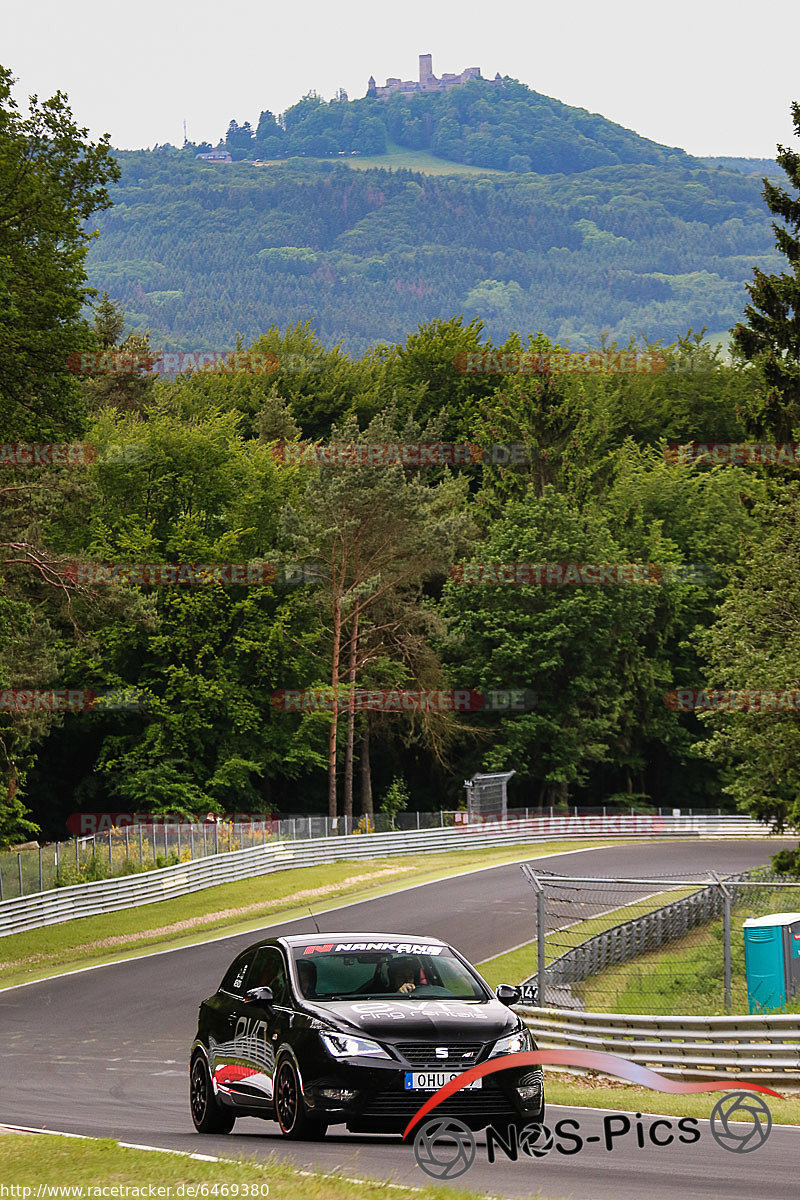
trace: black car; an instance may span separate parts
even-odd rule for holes
[[[200,1005],[198,1032],[191,1051],[190,1080],[191,1112],[196,1129],[203,1133],[230,1132],[238,1115],[277,1121],[284,1136],[294,1138],[321,1138],[329,1125],[343,1124],[352,1132],[401,1132],[426,1099],[452,1077],[493,1057],[536,1048],[528,1029],[508,1007],[520,1000],[520,989],[501,984],[495,995],[461,954],[438,939],[395,934],[362,933],[268,938],[253,945],[234,959],[216,993]],[[544,1120],[544,1095],[541,1069],[510,1069],[484,1077],[441,1103],[436,1113],[455,1115],[474,1129]]]

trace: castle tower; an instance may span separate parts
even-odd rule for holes
[[[424,87],[432,82],[433,78],[432,65],[432,54],[419,54],[419,79],[420,85]]]

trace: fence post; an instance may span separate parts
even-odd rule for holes
[[[725,1008],[727,1013],[731,1012],[732,999],[731,994],[732,959],[731,952],[731,900],[730,893],[725,889],[723,919],[724,965]]]
[[[75,855],[76,869],[80,868],[79,867],[79,853],[78,838],[76,834],[75,841]]]
[[[113,865],[112,837],[111,829],[108,829],[108,842],[109,862],[109,866],[112,867]]]
[[[440,827],[444,828],[444,811],[440,809]],[[526,810],[526,818],[527,816],[527,808]]]
[[[39,845],[38,854],[39,878],[39,892],[43,891],[43,880],[42,857],[42,849]]]
[[[125,827],[125,841],[126,861],[130,859],[129,842],[129,828],[127,824]]]
[[[18,865],[18,870],[19,892],[21,898],[24,894],[23,885],[22,866],[21,857],[21,853],[17,853]]]
[[[730,891],[716,873],[710,872],[720,889],[723,899],[723,932],[724,954],[724,1000],[726,1012],[730,1013],[732,1000],[731,996],[732,974],[731,951],[731,895]]]
[[[540,886],[537,896],[537,979],[539,1007],[545,1007],[546,1003],[545,990],[545,902],[544,889]]]
[[[194,860],[195,854],[194,827],[193,822],[190,826],[190,834],[191,844],[190,855],[192,860]]]
[[[219,824],[216,820],[214,825],[215,843],[215,854],[219,854]]]
[[[140,865],[143,866],[143,835],[142,828],[141,824],[138,824],[138,835],[139,857]]]
[[[2,870],[0,867],[0,902],[4,901],[4,896],[2,876]]]
[[[540,1008],[545,1007],[545,981],[546,977],[545,954],[545,938],[546,934],[545,921],[545,896],[543,886],[534,872],[528,864],[522,864],[521,868],[527,880],[536,891],[537,923],[536,937],[537,947],[537,1003]]]
[[[417,811],[416,816],[416,826],[418,832],[420,828],[420,815],[419,811]]]

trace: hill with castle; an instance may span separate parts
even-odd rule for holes
[[[431,54],[420,54],[418,81],[389,77],[381,87],[370,76],[366,96],[352,100],[341,90],[328,102],[312,91],[279,116],[263,110],[257,123],[232,121],[219,145],[186,143],[185,149],[214,161],[279,161],[283,159],[381,156],[393,148],[428,151],[442,160],[480,168],[544,174],[571,173],[603,166],[690,160],[683,150],[661,145],[587,110],[572,107],[536,92],[510,77],[482,78],[479,67],[468,67],[457,74],[434,75]]]
[[[119,153],[121,179],[109,189],[116,206],[95,218],[101,235],[91,246],[88,263],[91,285],[121,300],[131,325],[168,349],[230,349],[238,332],[247,340],[268,328],[309,320],[323,341],[359,354],[377,343],[399,341],[420,322],[462,314],[481,320],[498,343],[513,329],[544,333],[575,348],[597,344],[602,331],[624,344],[632,337],[675,339],[689,328],[725,331],[740,317],[753,265],[767,272],[780,269],[759,177],[742,161],[711,165],[584,110],[545,96],[508,77],[483,79],[477,66],[436,78],[430,55],[422,55],[418,80],[391,79],[352,101],[341,91],[329,102],[310,92],[281,115],[264,110],[254,125],[232,121],[212,160],[196,161],[196,155],[215,151],[210,143]],[[408,168],[420,161],[427,175]]]
[[[384,98],[395,94],[412,95],[441,91],[466,83],[473,79],[482,79],[480,67],[467,67],[459,74],[444,73],[439,79],[433,73],[431,54],[419,54],[419,81],[404,81],[394,77],[387,78],[385,87],[377,87],[375,80],[371,75],[368,82],[367,95]],[[500,82],[501,76],[497,73],[494,82]]]

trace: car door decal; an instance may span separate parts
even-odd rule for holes
[[[217,1089],[230,1094],[231,1089],[238,1091],[237,1086],[246,1081],[247,1091],[255,1090],[270,1100],[273,1094],[272,1079],[275,1062],[274,1050],[268,1039],[268,1025],[265,1020],[240,1016],[236,1022],[234,1037],[230,1040],[218,1043],[211,1039],[209,1049],[210,1068]]]

